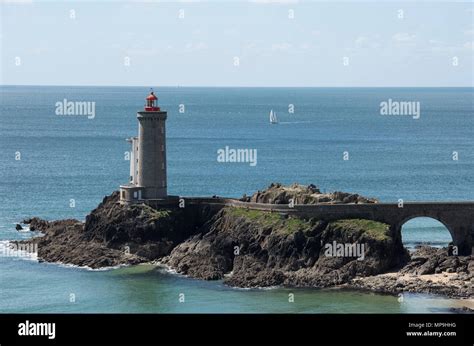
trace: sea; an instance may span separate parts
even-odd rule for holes
[[[168,112],[167,129],[168,194],[184,196],[218,196],[239,197],[263,189],[273,182],[315,184],[323,191],[346,191],[376,198],[384,202],[413,201],[457,201],[474,200],[474,88],[249,88],[155,87],[160,107]],[[56,263],[39,263],[35,255],[8,250],[10,241],[38,235],[16,230],[14,225],[29,217],[36,216],[50,220],[73,218],[81,220],[108,195],[129,179],[128,144],[125,139],[138,134],[136,113],[142,109],[150,87],[22,86],[0,86],[0,313],[94,312],[197,313],[380,313],[448,312],[461,303],[457,300],[424,294],[384,295],[337,289],[292,289],[279,287],[243,289],[226,286],[222,281],[200,281],[174,273],[166,269],[148,265],[93,270]],[[402,234],[405,246],[412,250],[418,245],[446,246],[451,240],[450,232],[435,219],[417,218],[404,224]],[[249,162],[219,162],[218,151],[224,148],[257,150],[256,165]],[[419,117],[412,114],[381,114],[381,102],[415,102],[420,108]],[[93,112],[69,114],[58,109],[64,102],[87,102]],[[272,109],[277,114],[278,124],[270,124],[269,114]]]

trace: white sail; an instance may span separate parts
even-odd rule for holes
[[[274,124],[277,123],[278,123],[277,117],[276,116],[276,112],[274,113],[272,109],[270,112],[270,123]]]

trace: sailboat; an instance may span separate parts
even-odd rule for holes
[[[272,109],[270,112],[270,123],[273,124],[277,124],[278,122],[277,115],[276,117],[276,112],[272,112],[274,111]]]

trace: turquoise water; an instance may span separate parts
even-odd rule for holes
[[[387,313],[410,312],[446,312],[453,304],[452,300],[419,295],[406,294],[400,303],[398,297],[337,290],[283,289],[237,289],[228,287],[219,282],[199,281],[167,273],[163,270],[143,265],[105,271],[92,271],[49,264],[37,264],[32,261],[22,266],[22,279],[18,278],[18,273],[11,272],[4,278],[14,281],[14,291],[6,292],[1,301],[2,312],[136,312],[157,313],[161,312],[194,313],[247,312],[252,313],[264,312],[279,313],[325,313],[368,312]],[[20,295],[19,291],[28,291],[29,294]],[[290,303],[290,293],[295,301]],[[75,299],[71,299],[71,294],[75,295]],[[44,284],[34,286],[40,282]]]
[[[325,191],[338,190],[355,192],[385,201],[410,200],[474,200],[473,88],[357,88],[156,88],[160,105],[169,112],[167,124],[169,193],[179,195],[215,195],[238,197],[263,188],[271,182],[315,184]],[[107,195],[128,179],[129,165],[123,155],[129,148],[124,139],[137,133],[136,111],[142,107],[148,88],[106,87],[9,87],[1,86],[0,159],[0,249],[5,246],[5,241],[30,236],[14,230],[14,224],[31,215],[49,219],[72,218],[81,219]],[[288,289],[243,290],[226,287],[219,282],[201,282],[145,266],[98,271],[41,263],[29,259],[0,255],[0,311],[43,312],[260,312],[410,312],[443,311],[452,301],[421,295],[407,295],[401,304],[396,297],[329,290],[295,290],[295,303],[288,303]],[[403,238],[408,247],[427,242],[440,247],[451,240],[448,231],[438,224],[420,218],[404,227]],[[388,117],[379,115],[379,103],[389,99],[421,102],[421,117],[417,121],[408,116]],[[65,98],[71,101],[96,101],[96,114],[94,120],[83,116],[59,116],[55,114],[55,103]],[[216,162],[217,150],[226,147],[258,150],[258,165]],[[271,126],[267,120],[270,107],[277,112],[280,124]],[[452,161],[452,151],[459,152],[459,161]],[[288,114],[288,104],[294,104],[295,114]],[[185,293],[185,303],[178,303],[179,293]],[[76,303],[69,302],[70,293],[76,294]],[[344,151],[349,151],[349,161],[342,160]],[[184,104],[185,112],[179,113],[180,104]],[[14,160],[17,152],[21,153],[21,160]],[[69,206],[72,198],[76,206]]]

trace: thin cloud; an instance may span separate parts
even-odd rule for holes
[[[282,43],[276,43],[271,46],[272,51],[285,51],[289,50],[292,46],[291,44],[284,42]]]
[[[194,43],[187,43],[185,46],[185,50],[189,52],[192,52],[204,50],[208,48],[208,45],[204,42],[198,42]]]
[[[402,32],[398,33],[397,33],[392,36],[392,39],[397,42],[412,42],[415,40],[416,36],[415,34],[410,34]]]
[[[470,41],[472,42],[466,42],[463,46],[463,48],[470,50],[474,50],[474,41]]]

